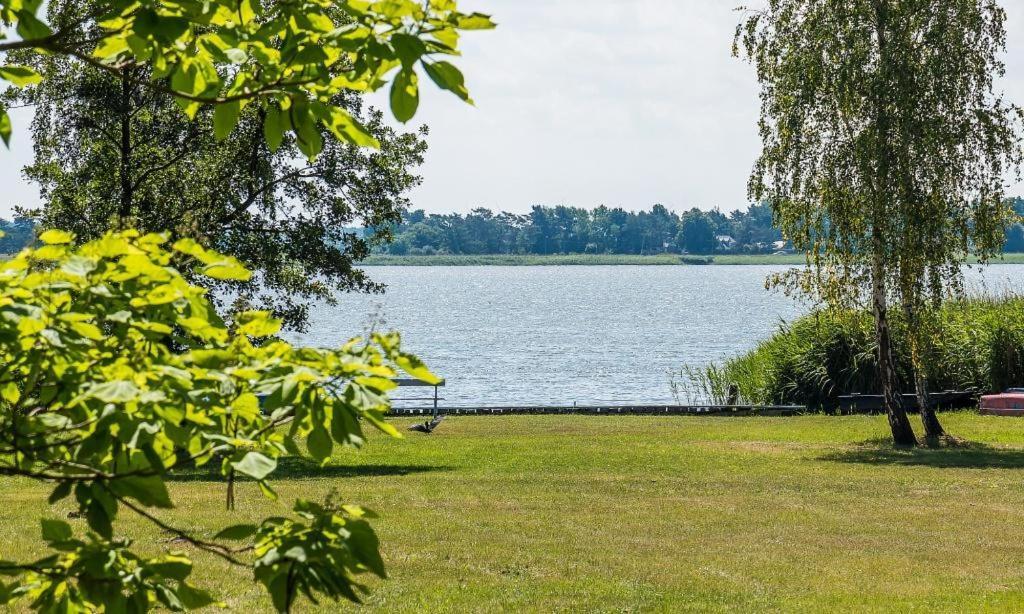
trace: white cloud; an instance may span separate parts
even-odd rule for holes
[[[757,88],[751,67],[730,56],[732,36],[740,16],[732,9],[741,0],[463,0],[464,8],[492,13],[500,27],[493,32],[471,33],[463,38],[464,57],[459,60],[478,107],[467,107],[446,93],[427,92],[416,120],[431,126],[424,184],[414,194],[415,205],[431,211],[466,211],[476,206],[524,212],[535,203],[560,203],[591,207],[602,203],[642,209],[658,201],[676,209],[694,206],[731,208],[744,207],[747,177],[757,151]],[[1011,99],[1024,104],[1024,0],[1003,0],[1010,15],[1006,80],[1002,83]],[[31,155],[24,128],[17,130],[14,153],[0,153],[0,183],[9,199],[34,202],[34,190],[20,179],[18,169]]]

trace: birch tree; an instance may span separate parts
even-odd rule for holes
[[[895,444],[916,445],[916,437],[903,405],[893,361],[889,309],[905,309],[911,328],[915,387],[921,402],[927,401],[925,323],[928,311],[951,293],[962,292],[962,262],[971,251],[983,261],[997,254],[1013,214],[1004,201],[1004,177],[1020,165],[1020,109],[995,92],[996,79],[1005,71],[1000,56],[1005,46],[1005,13],[996,0],[768,0],[761,9],[747,11],[735,37],[734,52],[751,60],[761,85],[760,132],[764,146],[748,184],[751,198],[770,200],[776,220],[787,239],[807,254],[807,267],[770,280],[789,289],[809,293],[833,307],[870,306],[875,322],[879,383]],[[937,417],[927,407],[922,412],[926,437],[937,438],[944,434]]]

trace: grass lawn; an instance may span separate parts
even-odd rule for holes
[[[882,417],[714,418],[674,417],[454,417],[430,437],[413,433],[401,441],[374,437],[366,451],[337,456],[337,465],[320,470],[290,464],[287,478],[276,481],[282,503],[263,501],[252,484],[242,484],[236,513],[223,512],[223,485],[195,476],[172,485],[179,508],[163,515],[172,522],[211,533],[220,527],[282,510],[293,497],[319,498],[335,487],[346,500],[373,507],[383,515],[377,524],[391,578],[373,585],[366,608],[393,611],[795,611],[844,610],[955,611],[1024,610],[1024,420],[957,413],[943,416],[950,431],[974,443],[961,449],[894,451],[885,443],[886,425]],[[36,547],[37,516],[45,510],[45,491],[22,480],[4,479],[2,485],[4,509],[0,532],[0,558],[24,558]],[[259,589],[243,574],[196,554],[206,564],[196,582],[223,595],[232,611],[269,611]],[[168,538],[133,520],[120,528],[150,548]],[[307,611],[338,611],[334,603]]]

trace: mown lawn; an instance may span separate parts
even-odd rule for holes
[[[279,511],[294,497],[320,498],[334,487],[349,501],[364,503],[383,514],[378,524],[391,579],[373,583],[366,608],[387,611],[798,611],[839,610],[957,611],[1024,610],[1024,421],[960,413],[944,415],[950,431],[975,443],[959,449],[894,451],[885,443],[886,423],[879,417],[717,418],[580,417],[460,417],[448,419],[434,436],[412,433],[402,441],[374,437],[366,451],[338,456],[337,466],[319,470],[289,463],[288,478],[277,481],[281,503],[263,501],[252,484],[242,484],[237,512],[223,512],[223,485],[196,476],[173,484],[179,508],[164,515],[169,521],[212,534],[219,527]],[[37,516],[45,510],[45,491],[22,481],[4,479],[0,558],[26,558],[36,546]],[[267,612],[268,604],[247,575],[197,555],[207,565],[197,581],[224,596],[232,611]],[[122,529],[148,548],[168,538],[133,520]],[[332,603],[308,611],[338,611]]]

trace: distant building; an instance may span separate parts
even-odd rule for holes
[[[732,237],[728,235],[716,235],[716,239],[720,247],[724,249],[729,249],[733,248],[736,244],[736,240]]]

